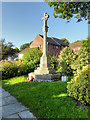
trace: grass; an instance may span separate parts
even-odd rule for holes
[[[14,96],[21,102],[30,109],[31,112],[38,118],[55,118],[53,119],[62,118],[88,118],[88,109],[86,108],[77,107],[76,102],[71,98],[67,95],[67,90],[66,88],[67,82],[61,82],[63,81],[55,82],[27,82],[27,76],[21,76],[19,77],[15,77],[10,79],[4,80],[2,82],[2,87],[6,90],[8,91]]]

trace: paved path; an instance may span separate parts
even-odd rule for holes
[[[29,109],[24,106],[19,102],[18,103],[17,99],[10,95],[10,93],[9,93],[0,87],[0,117],[1,119],[1,115],[3,119],[1,120],[5,119],[3,118],[17,118],[17,120],[23,120],[23,118],[31,118],[31,120],[36,120],[36,118],[29,110]]]

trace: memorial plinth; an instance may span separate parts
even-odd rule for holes
[[[44,13],[44,15],[42,19],[44,21],[44,25],[43,25],[42,29],[44,33],[43,42],[43,54],[40,60],[40,67],[37,68],[33,73],[29,73],[29,77],[32,76],[34,77],[34,81],[44,81],[51,80],[49,81],[56,80],[60,80],[61,75],[60,74],[56,74],[55,71],[56,70],[53,70],[50,66],[49,59],[47,55],[47,34],[48,30],[47,21],[49,17],[50,16],[46,13]]]

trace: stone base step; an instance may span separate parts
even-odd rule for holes
[[[41,74],[43,75],[40,74],[38,75],[34,73],[30,73],[28,74],[30,78],[31,75],[32,77],[33,75],[34,79],[33,81],[37,81],[40,82],[38,81],[49,82],[54,81],[61,80],[61,74],[56,73],[58,74]]]

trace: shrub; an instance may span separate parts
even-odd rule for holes
[[[2,73],[2,80],[5,79],[12,78],[10,77],[18,76],[22,75],[27,74],[26,66],[25,65],[23,62],[24,61],[18,60],[20,61],[12,61],[2,60],[0,63],[0,70]]]
[[[88,65],[89,61],[89,57],[90,53],[88,48],[86,47],[81,47],[79,51],[78,50],[78,55],[76,60],[71,64],[71,68],[75,71],[73,72],[76,73],[76,71],[82,69],[84,65],[85,66]]]
[[[90,46],[89,48],[90,42],[90,37],[89,37],[85,40],[81,41],[82,45],[82,47],[87,47],[85,48],[89,49],[90,52]]]
[[[65,47],[60,53],[58,61],[59,61],[58,70],[58,72],[60,72],[64,75],[72,75],[73,73],[73,69],[71,68],[71,64],[72,64],[76,57],[76,56],[73,52],[73,50],[69,47]]]
[[[0,71],[2,71],[2,79],[4,79],[16,76],[17,74],[18,76],[18,66],[16,62],[14,61],[1,61],[0,66]]]
[[[36,69],[38,65],[39,67],[40,60],[40,56],[41,58],[42,52],[40,50],[36,49],[31,49],[31,50],[25,53],[23,59],[23,60],[16,61],[12,61],[2,60],[0,63],[0,69],[2,72],[2,79],[5,79],[10,78],[16,76],[24,75],[30,73],[28,72],[32,72],[35,68]]]
[[[57,57],[56,56],[52,56],[52,58],[50,55],[50,63],[51,67],[55,70],[57,70],[58,62]]]
[[[39,66],[40,62],[40,58],[42,54],[43,53],[39,50],[37,49],[39,48],[31,48],[33,49],[29,49],[31,50],[26,52],[25,53],[23,57],[23,61],[22,59],[26,72],[34,71],[34,69],[35,69]]]
[[[86,104],[86,103],[90,104],[90,98],[89,100],[90,95],[89,97],[90,94],[89,91],[90,93],[89,88],[89,83],[90,75],[89,77],[90,71],[90,65],[86,65],[88,66],[84,66],[82,70],[78,70],[77,72],[77,76],[73,76],[75,77],[69,82],[68,81],[67,89],[68,95],[76,99],[82,103]]]

